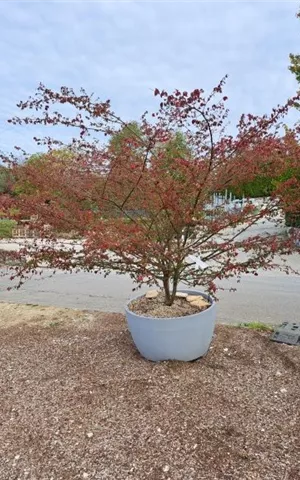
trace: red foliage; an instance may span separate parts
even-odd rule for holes
[[[68,147],[73,155],[62,161],[51,150],[61,144],[51,138],[36,139],[37,143],[49,146],[48,160],[38,165],[15,166],[15,174],[20,184],[31,186],[17,197],[16,203],[22,215],[39,215],[35,226],[44,240],[30,247],[30,259],[18,273],[35,269],[43,261],[56,268],[70,269],[79,268],[96,271],[127,273],[139,284],[143,282],[164,285],[167,303],[172,303],[179,280],[194,285],[207,285],[212,292],[216,289],[215,280],[247,273],[256,273],[257,268],[273,268],[275,254],[290,253],[294,247],[290,239],[276,235],[247,236],[245,232],[263,219],[275,220],[281,206],[279,197],[272,198],[258,211],[250,202],[239,210],[227,210],[210,206],[212,193],[224,191],[228,186],[236,186],[259,175],[271,173],[278,176],[283,172],[291,158],[299,167],[298,142],[299,133],[296,128],[283,135],[280,123],[298,97],[291,99],[284,106],[274,109],[269,116],[243,115],[238,123],[236,136],[227,135],[225,130],[228,114],[225,104],[227,97],[223,95],[224,80],[206,97],[203,90],[166,92],[155,89],[154,95],[160,98],[160,105],[156,113],[142,115],[140,122],[140,135],[133,131],[131,141],[121,142],[117,149],[101,139],[101,134],[108,137],[128,125],[112,111],[109,101],[101,102],[83,91],[77,96],[72,89],[64,87],[56,93],[41,84],[33,98],[19,104],[20,110],[33,109],[38,112],[36,117],[15,118],[10,121],[15,124],[36,124],[73,126],[79,134]],[[79,256],[73,249],[66,251],[50,233],[46,239],[43,227],[46,222],[55,230],[74,229],[84,237],[82,252]],[[183,133],[187,146],[185,154],[166,155],[166,148],[177,132]],[[75,109],[74,117],[67,117],[53,109],[54,105],[66,104]],[[198,255],[210,266],[204,271],[198,269],[189,259],[189,255]],[[291,134],[294,142],[291,149]]]

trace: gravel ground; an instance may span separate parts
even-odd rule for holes
[[[200,301],[201,307],[197,304],[196,306],[192,304],[184,298],[175,298],[174,303],[170,306],[165,306],[165,297],[164,293],[160,292],[156,298],[148,298],[145,296],[141,297],[136,300],[132,301],[130,305],[130,310],[139,315],[148,317],[147,316],[159,318],[169,318],[180,317],[188,315],[192,315],[206,309],[211,305],[207,301],[204,305]],[[198,299],[200,295],[197,295],[193,298]],[[203,302],[205,302],[205,298],[201,297]]]
[[[0,304],[1,347],[0,394],[0,480],[74,480],[78,479],[121,480],[300,480],[300,443],[299,424],[300,398],[300,348],[276,344],[269,341],[268,334],[220,325],[207,358],[192,363],[164,362],[157,364],[142,360],[134,347],[121,314],[95,313]]]

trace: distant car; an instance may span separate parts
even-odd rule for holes
[[[243,201],[244,200],[236,199],[230,202],[227,207],[227,210],[232,211],[230,210],[237,211],[238,211],[242,209],[244,204]]]

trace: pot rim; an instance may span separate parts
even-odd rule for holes
[[[203,295],[209,300],[211,304],[207,309],[200,311],[196,312],[196,313],[178,317],[155,317],[149,316],[139,315],[132,311],[129,307],[131,303],[135,300],[144,296],[146,295],[144,294],[146,293],[137,295],[126,302],[125,308],[125,312],[137,318],[149,320],[149,319],[154,320],[156,320],[160,322],[163,320],[176,320],[192,318],[198,316],[203,313],[208,311],[215,306],[216,303],[214,299],[209,294],[205,294],[204,292],[196,290],[188,289],[181,289],[177,292],[187,293],[191,292],[196,293]]]

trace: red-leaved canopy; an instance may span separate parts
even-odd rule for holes
[[[35,218],[30,224],[36,238],[19,253],[20,262],[16,272],[22,282],[28,273],[36,271],[42,265],[71,271],[79,269],[108,273],[113,271],[129,275],[139,286],[143,283],[163,285],[167,304],[172,304],[179,282],[184,282],[192,286],[201,285],[214,292],[217,280],[275,267],[279,256],[291,253],[295,246],[294,237],[281,234],[256,234],[253,226],[265,220],[279,222],[282,216],[282,207],[299,210],[299,179],[292,177],[287,180],[289,188],[285,188],[284,182],[278,183],[278,189],[259,207],[246,199],[242,204],[233,208],[232,204],[215,204],[216,194],[222,194],[260,176],[272,176],[279,179],[288,169],[300,172],[299,127],[283,128],[282,121],[299,96],[292,99],[266,116],[243,115],[238,123],[234,137],[226,132],[228,122],[227,97],[223,94],[224,80],[207,96],[200,88],[189,92],[177,90],[171,94],[157,89],[154,92],[159,104],[156,112],[143,114],[137,122],[124,122],[112,109],[109,101],[101,101],[82,90],[78,95],[71,89],[63,87],[57,93],[40,84],[35,95],[27,101],[19,103],[20,110],[33,110],[34,115],[10,120],[14,124],[26,124],[72,127],[76,133],[71,143],[66,145],[52,138],[36,139],[38,145],[47,145],[47,153],[11,167],[15,178],[14,195],[2,202],[16,218]],[[62,232],[74,232],[80,241],[68,248],[59,238]],[[202,269],[199,259],[208,267]]]

